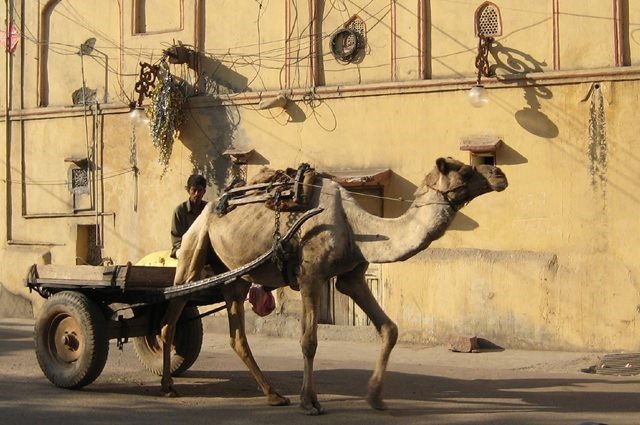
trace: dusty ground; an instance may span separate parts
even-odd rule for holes
[[[112,342],[108,363],[102,375],[91,385],[76,391],[58,389],[48,382],[37,365],[32,342],[33,320],[1,319],[0,324],[0,423],[4,425],[19,424],[157,424],[161,423],[212,424],[298,424],[303,423],[328,424],[579,424],[586,422],[613,424],[640,424],[640,376],[623,377],[586,374],[580,370],[596,363],[597,354],[523,351],[511,350],[470,354],[454,353],[443,347],[398,346],[393,353],[385,387],[385,396],[390,409],[384,412],[372,411],[362,399],[378,348],[376,343],[321,340],[316,360],[316,383],[326,414],[319,417],[307,417],[297,406],[302,364],[299,346],[295,339],[249,335],[256,358],[277,388],[292,399],[292,406],[274,408],[266,405],[253,380],[227,344],[227,337],[221,333],[206,332],[203,351],[195,364],[184,377],[177,379],[177,387],[183,397],[171,399],[158,397],[159,378],[143,370],[129,343],[120,352]]]

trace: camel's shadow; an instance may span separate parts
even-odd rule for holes
[[[534,378],[464,379],[389,371],[385,377],[384,395],[393,416],[418,416],[427,414],[507,412],[575,412],[577,399],[588,399],[592,411],[605,412],[633,412],[640,403],[640,393],[619,391],[584,391],[584,385],[598,383],[633,385],[640,384],[640,380],[611,381],[590,376],[570,378]],[[218,371],[190,370],[181,377],[174,380],[182,398],[263,398],[254,380],[246,370]],[[364,399],[371,372],[364,369],[327,369],[314,371],[314,379],[320,402],[333,404],[333,409],[342,402]],[[266,371],[265,375],[281,393],[291,398],[292,405],[296,405],[302,379],[302,371]],[[131,386],[109,383],[92,385],[84,390],[99,393],[113,393],[137,395],[159,395],[159,386],[157,382],[152,386]],[[370,410],[362,400],[362,409]]]

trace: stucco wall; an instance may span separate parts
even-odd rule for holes
[[[12,105],[2,116],[2,162],[0,280],[3,293],[34,302],[35,310],[42,301],[21,285],[32,263],[76,264],[78,225],[98,225],[103,246],[100,254],[118,263],[138,260],[148,253],[168,248],[171,209],[185,197],[184,182],[193,171],[205,174],[211,184],[205,199],[213,200],[229,176],[231,164],[221,153],[229,147],[256,150],[247,169],[249,177],[265,164],[278,169],[308,162],[321,171],[387,167],[393,172],[383,188],[385,197],[409,199],[438,156],[452,156],[468,162],[468,153],[460,150],[461,139],[479,135],[492,135],[504,141],[495,158],[511,182],[507,191],[478,198],[460,212],[448,233],[427,251],[408,261],[381,267],[383,307],[400,326],[403,341],[438,342],[450,334],[476,334],[504,346],[571,349],[638,349],[639,268],[634,249],[640,225],[634,214],[640,201],[636,191],[640,163],[634,149],[640,70],[636,66],[614,68],[613,9],[600,3],[561,0],[555,21],[553,2],[516,1],[501,5],[503,36],[497,39],[489,59],[499,78],[485,79],[492,101],[484,109],[471,108],[465,95],[475,79],[473,13],[479,2],[428,1],[429,80],[419,81],[418,5],[414,0],[385,3],[373,11],[367,1],[325,4],[320,32],[321,81],[327,85],[311,88],[309,5],[272,2],[262,11],[256,3],[221,2],[215,9],[202,2],[184,0],[178,31],[132,32],[132,2],[45,2],[56,30],[47,34],[65,47],[61,53],[50,43],[47,68],[42,68],[34,31],[25,32],[17,54],[1,56],[2,70],[11,58],[10,78],[0,86],[0,105]],[[132,120],[127,103],[134,100],[139,61],[155,62],[175,39],[202,50],[199,72],[185,65],[171,65],[171,71],[201,95],[188,99],[186,117],[165,175],[145,122]],[[369,48],[361,63],[339,64],[327,50],[331,32],[355,14],[367,21]],[[86,156],[95,145],[97,196],[79,195],[75,212],[67,183],[70,158]],[[72,49],[93,35],[97,39],[95,47],[108,55],[108,67],[98,53],[85,59],[85,84],[98,90],[98,100],[108,93],[108,102],[86,112],[82,106],[71,107],[70,92],[82,86],[81,59]],[[627,7],[626,65],[637,63],[636,12]],[[28,29],[39,28],[45,15],[32,3],[13,15]],[[287,108],[258,110],[259,102],[284,90],[289,97]],[[384,216],[395,217],[403,213],[408,203],[384,199]],[[151,14],[145,22],[158,30],[158,16]],[[70,10],[87,19],[68,20]],[[392,40],[390,26],[395,22],[398,38]],[[554,38],[554,25],[560,25],[560,38]]]

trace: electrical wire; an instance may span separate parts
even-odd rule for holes
[[[277,39],[262,43],[261,39],[260,20],[266,12],[266,8],[261,1],[254,0],[259,5],[256,26],[258,37],[258,43],[236,46],[235,53],[229,49],[224,50],[224,56],[233,58],[229,61],[221,60],[221,63],[228,64],[233,68],[245,65],[259,70],[261,68],[278,70],[283,66],[282,62],[286,57],[286,48],[283,46],[285,39]],[[105,33],[96,29],[83,21],[78,11],[72,6],[63,4],[68,13],[63,12],[57,8],[52,9],[54,13],[87,30],[108,44],[100,49],[118,51],[124,55],[132,55],[151,59],[155,53],[155,49],[145,49],[123,48]],[[28,27],[25,24],[23,36],[29,41],[39,45],[45,44],[55,53],[63,55],[77,55],[77,45],[55,42],[56,41],[39,42]],[[302,28],[300,36],[294,37],[289,36],[289,42],[293,42],[291,49],[296,51],[307,50],[311,42],[305,32],[309,27],[309,23],[305,28]],[[109,73],[120,76],[135,76],[138,74],[128,73],[122,73],[109,66]],[[389,9],[388,5],[379,11],[369,14],[369,18],[379,22],[380,18],[375,15]],[[291,63],[295,65],[309,59],[309,54],[295,58]],[[203,53],[216,57],[221,51],[217,49],[205,49]],[[256,46],[257,52],[242,52]],[[332,34],[321,34],[323,40],[329,38]],[[278,46],[270,49],[263,48],[271,44]],[[264,62],[273,62],[273,65],[265,65]],[[256,74],[252,81],[260,77]],[[16,14],[21,21],[21,16],[17,12]],[[297,6],[296,8],[296,23],[297,21]]]
[[[71,182],[68,180],[51,180],[35,181],[25,181],[24,184],[28,186],[68,186]],[[105,175],[101,178],[105,179],[109,179],[117,177],[129,173],[136,172],[136,168],[132,167],[121,169]],[[0,182],[4,183],[17,184],[22,184],[22,181],[12,180],[8,180],[0,178]]]

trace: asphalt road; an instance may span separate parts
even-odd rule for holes
[[[0,425],[25,424],[187,424],[392,424],[580,424],[584,423],[625,424],[640,424],[640,376],[605,376],[585,373],[580,370],[596,364],[597,354],[508,350],[478,353],[453,353],[442,347],[398,346],[392,356],[385,383],[385,398],[390,409],[383,412],[371,410],[362,398],[378,349],[376,343],[326,340],[320,341],[316,361],[316,386],[326,414],[318,417],[308,417],[297,406],[302,374],[302,361],[297,340],[256,335],[249,336],[256,359],[274,385],[292,400],[292,406],[268,407],[248,371],[227,345],[227,336],[219,333],[206,333],[202,353],[192,368],[175,382],[182,397],[172,399],[159,396],[159,378],[145,371],[136,358],[131,344],[126,344],[121,352],[112,342],[108,362],[101,376],[92,384],[80,390],[64,390],[53,386],[42,374],[35,358],[32,338],[33,320],[0,319]]]

